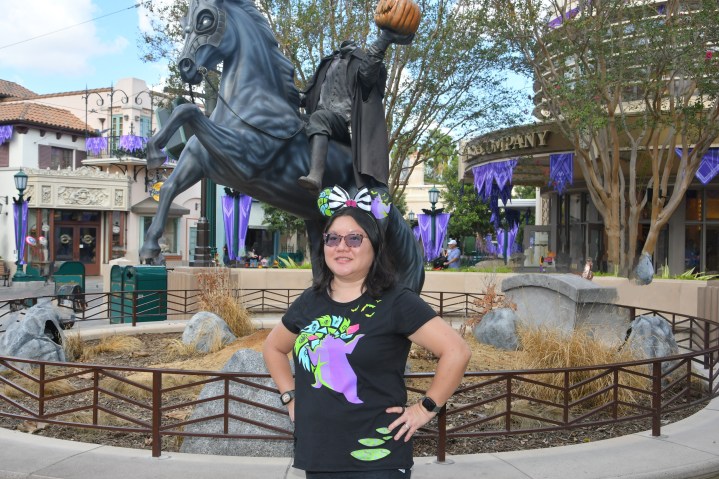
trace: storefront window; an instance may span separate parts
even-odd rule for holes
[[[719,190],[706,190],[706,220],[719,220]]]
[[[170,254],[174,255],[179,253],[178,240],[179,222],[179,218],[168,218],[166,221],[163,234],[159,239],[159,243],[162,254],[166,255]],[[152,217],[143,217],[143,225],[141,243],[142,243],[145,233],[149,228],[154,218]]]
[[[695,273],[699,271],[701,260],[700,254],[701,240],[701,225],[692,225],[686,226],[685,237],[685,258],[684,262],[686,271],[693,268]]]
[[[706,228],[705,263],[705,272],[708,274],[719,274],[719,225],[708,225]]]
[[[685,207],[685,221],[700,221],[702,217],[702,209],[701,192],[696,190],[687,190],[686,196]]]

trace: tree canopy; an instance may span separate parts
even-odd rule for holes
[[[487,0],[496,39],[521,56],[534,76],[538,117],[557,123],[563,135],[574,145],[578,164],[592,200],[603,219],[608,237],[608,259],[611,266],[625,274],[632,268],[637,252],[653,253],[659,233],[680,204],[707,150],[719,132],[719,63],[713,52],[719,38],[719,7],[715,1],[651,3],[608,0],[574,3],[552,0]],[[642,215],[652,220],[642,244],[639,237],[639,221]]]
[[[403,195],[407,176],[401,173],[419,167],[432,158],[432,142],[429,137],[431,131],[437,129],[449,134],[455,143],[465,137],[511,124],[522,114],[524,95],[516,95],[516,89],[505,79],[505,67],[514,60],[503,47],[488,40],[486,7],[478,0],[418,0],[423,17],[412,45],[390,47],[385,57],[388,75],[385,103],[391,153],[389,188],[396,201]],[[268,20],[282,51],[295,65],[297,85],[301,90],[311,77],[320,59],[334,50],[344,39],[353,39],[363,47],[372,42],[378,33],[373,18],[376,1],[257,0],[256,5]],[[181,21],[187,10],[186,0],[177,0],[168,4],[147,1],[142,4],[153,13],[153,32],[142,35],[146,61],[162,58],[177,59],[183,36]],[[173,77],[174,87],[179,88],[177,77]]]

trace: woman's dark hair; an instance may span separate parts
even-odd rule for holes
[[[337,218],[348,216],[356,221],[359,226],[365,231],[374,251],[374,259],[363,285],[366,292],[374,298],[379,298],[383,292],[393,287],[396,282],[394,265],[384,245],[384,236],[375,219],[368,213],[358,208],[352,207],[345,207],[334,213],[325,226],[323,232],[327,232]],[[331,291],[331,282],[334,276],[332,272],[327,265],[323,253],[319,257],[319,273],[314,279],[313,288],[318,291]]]

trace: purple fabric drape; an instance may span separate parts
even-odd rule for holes
[[[418,215],[420,235],[424,249],[426,261],[431,261],[439,256],[447,229],[448,221],[449,223],[450,213],[441,213],[436,215],[436,232],[434,246],[431,239],[432,233],[432,219],[431,215],[423,214]]]
[[[719,148],[709,148],[702,159],[700,166],[695,175],[695,176],[701,183],[705,185],[711,181],[719,172]],[[681,157],[682,153],[682,148],[676,148],[677,155]]]
[[[91,137],[86,139],[86,151],[94,155],[99,155],[103,151],[107,150],[108,141],[106,137]]]
[[[511,185],[512,179],[513,171],[517,164],[518,159],[511,159],[509,160],[481,165],[472,168],[475,189],[479,197],[486,201],[491,197],[493,189],[493,183],[496,183],[500,190],[505,190],[507,185]]]
[[[2,125],[4,126],[0,126],[0,145],[1,145],[7,141],[12,137],[13,131],[13,126],[11,125]]]
[[[562,194],[568,185],[573,184],[573,165],[574,153],[562,153],[558,154],[550,154],[550,179],[549,186],[552,186],[558,194]]]
[[[562,15],[553,19],[548,22],[548,26],[550,29],[554,29],[558,27],[567,19],[574,18],[579,12],[579,6],[569,10],[562,16]]]
[[[236,259],[236,252],[233,233],[234,227],[234,198],[231,196],[225,196],[221,197],[223,217],[223,221],[225,232],[225,238],[228,249],[228,254],[231,260]]]
[[[239,259],[240,254],[239,245],[241,245],[243,251],[247,233],[252,202],[252,197],[245,195],[241,195],[239,201],[238,208],[239,206],[238,235],[238,249],[236,255]]]
[[[239,258],[244,248],[249,221],[249,217],[251,209],[251,205],[252,197],[245,195],[227,195],[222,197],[223,221],[225,228],[225,235],[228,248],[228,254],[231,260],[235,260]]]
[[[14,214],[16,241],[16,245],[18,257],[18,264],[25,264],[24,258],[25,246],[25,238],[27,233],[28,203],[29,202],[23,199],[22,204],[14,203]]]
[[[420,230],[419,226],[416,226],[412,228],[413,233],[416,241],[418,241],[421,239]]]
[[[146,138],[134,135],[122,135],[119,140],[119,147],[125,150],[130,152],[142,150],[147,140]]]

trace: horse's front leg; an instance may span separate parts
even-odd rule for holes
[[[197,105],[191,104],[184,104],[175,108],[166,123],[161,127],[159,131],[148,140],[146,149],[147,167],[149,169],[160,167],[166,160],[167,156],[162,150],[167,144],[178,129],[186,123],[195,128],[199,121],[206,120],[206,118]]]
[[[203,178],[203,170],[202,165],[208,153],[199,143],[196,138],[192,138],[184,149],[177,166],[169,177],[163,184],[160,190],[158,208],[149,228],[146,232],[144,241],[139,253],[140,259],[156,259],[161,251],[159,239],[163,234],[168,213],[173,200],[181,193],[189,188]]]

